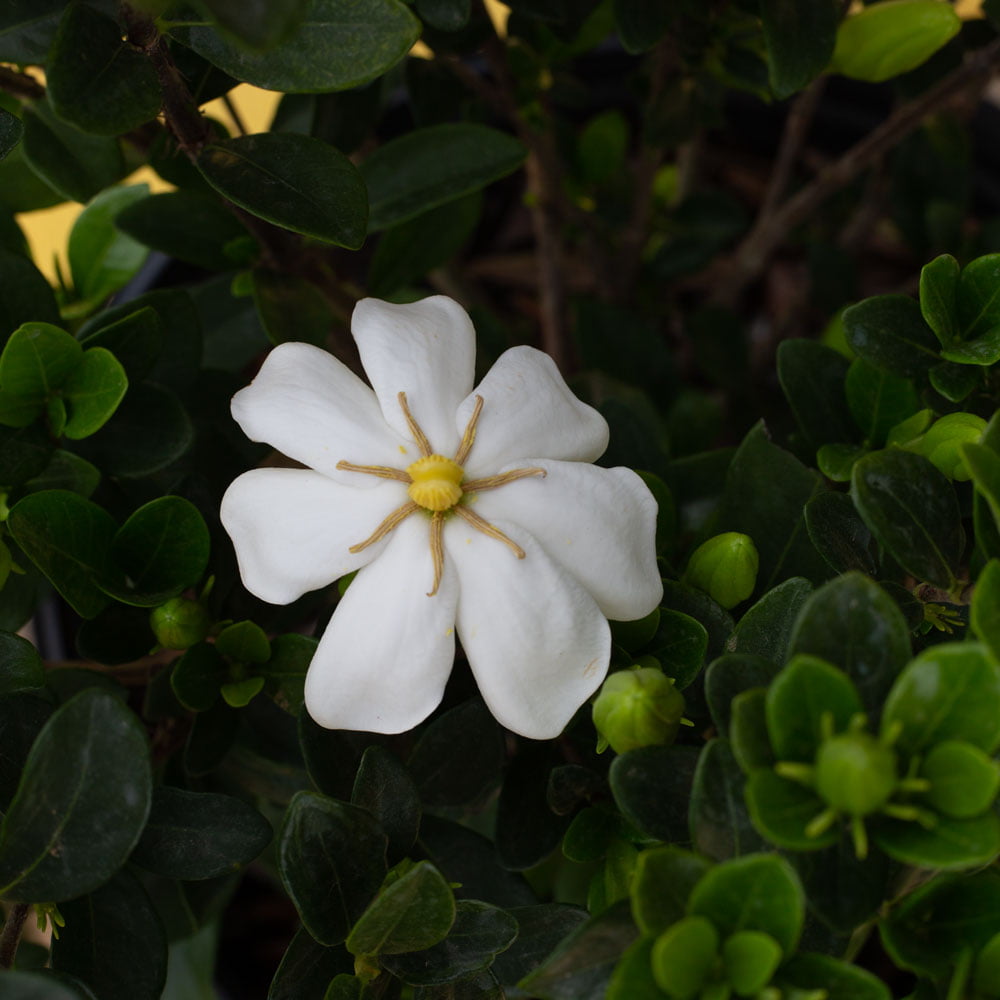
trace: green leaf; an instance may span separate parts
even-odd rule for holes
[[[305,12],[291,33],[279,44],[263,53],[256,53],[226,39],[210,28],[173,29],[173,34],[185,44],[233,77],[262,88],[286,93],[325,92],[354,88],[379,77],[405,56],[420,35],[420,23],[399,0],[368,0],[360,5],[350,0],[308,0]]]
[[[73,225],[68,242],[68,260],[75,290],[79,297],[89,303],[97,304],[122,287],[137,273],[147,256],[148,250],[136,241],[115,229],[114,218],[127,206],[145,197],[149,188],[144,184],[131,186],[108,188],[92,199]]]
[[[261,675],[237,680],[227,681],[220,686],[219,690],[226,704],[233,708],[243,708],[262,690],[265,684],[265,680]]]
[[[152,61],[125,40],[116,22],[85,4],[68,5],[61,20],[46,66],[47,95],[58,117],[86,132],[109,136],[122,134],[156,117],[161,108],[162,96]]]
[[[840,9],[836,3],[825,0],[804,4],[791,0],[761,0],[761,13],[767,50],[770,84],[776,98],[781,100],[800,90],[823,72],[834,52]]]
[[[54,710],[51,703],[39,694],[20,691],[0,696],[0,744],[4,749],[0,759],[0,810],[6,810],[17,791],[23,769],[35,740]]]
[[[546,903],[523,906],[511,906],[507,911],[517,922],[519,930],[518,936],[509,948],[496,956],[491,971],[509,991],[508,995],[514,992],[513,986],[541,964],[561,942],[565,940],[587,920],[587,912],[580,907],[557,903]]]
[[[932,329],[942,346],[947,346],[959,339],[958,293],[960,268],[956,259],[951,254],[941,254],[922,268],[919,285],[919,298],[921,313],[928,326]]]
[[[705,674],[705,697],[715,725],[722,737],[728,737],[731,715],[731,703],[736,696],[747,690],[757,687],[766,687],[780,669],[771,661],[761,656],[737,652],[723,655],[710,664]]]
[[[353,969],[353,959],[343,947],[330,948],[318,944],[304,928],[300,928],[292,939],[271,982],[267,1000],[302,1000],[306,997],[322,997],[330,981],[338,974],[344,974]]]
[[[788,862],[774,854],[757,854],[731,860],[713,867],[695,887],[688,902],[688,914],[708,918],[724,938],[738,931],[755,930],[769,934],[777,941],[786,957],[794,951],[802,929],[804,914],[804,896],[798,879]]]
[[[957,323],[961,339],[965,341],[975,340],[993,331],[1000,323],[1000,254],[988,254],[972,261],[963,269],[958,281],[956,293]]]
[[[1000,360],[1000,324],[974,340],[966,341],[941,350],[941,357],[947,361],[961,365],[974,365],[982,367],[990,367]]]
[[[842,573],[856,570],[871,576],[876,573],[877,567],[872,551],[872,535],[858,514],[850,498],[844,494],[828,491],[816,496],[806,504],[804,512],[810,540],[833,570]]]
[[[732,699],[729,736],[734,756],[743,771],[748,774],[758,767],[769,767],[775,762],[767,730],[766,717],[766,689],[762,687],[753,687],[742,691]]]
[[[812,590],[812,585],[803,578],[793,577],[773,588],[761,597],[742,617],[726,643],[727,652],[764,658],[776,664],[784,663],[794,622]],[[811,503],[836,494],[822,492]]]
[[[47,490],[25,496],[12,510],[8,522],[11,533],[19,545],[82,618],[93,618],[109,601],[98,586],[97,581],[107,574],[111,542],[117,527],[107,511],[74,493],[63,490]]]
[[[517,169],[525,158],[526,150],[518,141],[506,134],[482,125],[471,123],[449,123],[416,130],[389,142],[375,151],[362,165],[361,172],[368,189],[370,212],[367,231],[374,232],[405,221],[485,186]]]
[[[291,341],[305,342],[323,347],[337,323],[329,302],[316,285],[298,276],[258,267],[251,271],[251,288],[254,302],[261,324],[273,345]]]
[[[257,665],[267,663],[271,654],[270,642],[261,627],[250,621],[241,621],[228,626],[220,633],[215,643],[216,650],[232,662]]]
[[[887,449],[867,456],[856,463],[852,474],[851,497],[858,512],[874,535],[904,569],[919,580],[929,582],[949,591],[957,587],[956,573],[961,561],[964,539],[957,499],[952,483],[923,456],[899,449]]]
[[[648,837],[666,842],[683,842],[689,837],[687,807],[699,754],[696,748],[672,745],[648,747],[630,751],[615,758],[609,772],[609,782],[616,804],[627,820]],[[657,796],[649,796],[650,787],[658,788]]]
[[[154,791],[148,820],[130,860],[146,870],[167,878],[186,880],[210,879],[240,871],[260,854],[273,838],[270,824],[254,807],[236,797],[215,793],[187,791],[162,785]]]
[[[64,330],[46,323],[33,322],[22,325],[9,336],[0,359],[0,420],[9,426],[22,427],[32,422],[42,411],[48,397],[57,391],[81,362],[83,351],[78,342]]]
[[[6,813],[0,837],[0,891],[7,900],[62,901],[90,891],[103,884],[122,866],[137,841],[150,809],[151,783],[149,752],[145,732],[134,714],[116,697],[92,687],[75,696],[52,715],[36,740],[27,761],[17,794]]]
[[[171,686],[174,693],[183,706],[192,711],[205,712],[216,703],[222,685],[228,677],[227,665],[213,644],[202,642],[191,646],[176,662],[171,673]]]
[[[101,428],[114,413],[125,394],[128,386],[128,380],[124,369],[111,352],[101,347],[95,347],[85,351],[81,362],[64,383],[63,392],[70,405],[69,418],[62,433],[72,440],[82,439],[91,435]]]
[[[982,949],[976,959],[973,981],[973,988],[987,996],[991,991],[996,994],[996,984],[1000,982],[1000,933],[997,933]]]
[[[781,950],[777,943],[768,935],[753,931],[741,931],[733,935],[724,942],[722,956],[727,978],[735,991],[741,996],[751,996],[768,985],[782,958]]]
[[[708,633],[703,625],[688,614],[664,608],[660,610],[657,632],[646,651],[659,661],[665,674],[675,679],[678,689],[686,688],[698,673],[703,665],[708,645]]]
[[[934,809],[950,817],[960,819],[973,817],[986,811],[995,800],[1000,784],[1000,773],[995,762],[980,749],[967,743],[955,740],[936,744],[924,758],[919,775],[931,783],[926,795],[927,800]]]
[[[631,893],[633,915],[641,931],[647,935],[658,935],[683,918],[692,889],[710,868],[711,863],[700,855],[672,846],[650,848],[641,852],[637,861]]]
[[[808,832],[809,824],[823,812],[826,805],[813,790],[793,781],[783,778],[766,766],[752,772],[746,787],[746,797],[749,811],[755,826],[763,836],[778,846],[793,851],[815,851],[836,844],[841,832],[834,825],[816,836]]]
[[[130,381],[137,382],[149,373],[155,364],[163,346],[163,325],[156,310],[149,306],[138,308],[136,301],[120,307],[106,310],[98,314],[81,328],[78,338],[85,348],[101,347],[110,351],[124,368],[127,377]]]
[[[88,498],[96,489],[100,481],[100,471],[90,463],[71,452],[56,449],[49,462],[40,473],[25,483],[25,492],[36,492],[49,489],[60,489],[69,490]]]
[[[783,985],[788,982],[795,989],[803,991],[805,996],[816,995],[820,991],[824,992],[827,1000],[891,1000],[891,995],[886,985],[865,969],[822,954],[803,953],[795,956],[781,969],[776,981]],[[790,991],[785,995],[795,995]]]
[[[75,976],[103,1000],[160,1000],[167,973],[167,943],[161,919],[139,881],[129,871],[120,871],[109,882],[87,896],[60,903],[60,910],[66,922],[52,948],[52,965],[55,970]]]
[[[711,921],[702,916],[687,916],[660,934],[653,944],[651,955],[653,975],[661,989],[668,990],[672,997],[685,998],[699,996],[714,972],[720,943],[719,933]]]
[[[91,135],[61,121],[53,114],[46,102],[38,102],[24,111],[24,156],[29,165],[55,190],[69,200],[84,203],[120,179],[125,172],[124,160],[117,138]]]
[[[933,0],[897,0],[892,3],[867,7],[845,18],[839,28],[830,69],[851,78],[871,82],[881,82],[906,72],[922,64],[959,32],[962,23],[951,5],[941,5]]]
[[[0,695],[26,689],[39,688],[44,685],[45,677],[42,660],[34,646],[25,638],[14,633],[0,630]]]
[[[29,322],[41,322],[56,324],[61,322],[59,310],[54,294],[47,280],[30,260],[19,254],[0,247],[0,330],[9,331]]]
[[[654,977],[652,965],[652,949],[655,941],[649,937],[643,937],[633,943],[623,954],[616,966],[607,988],[604,1000],[663,1000],[667,995],[661,990]]]
[[[702,751],[695,774],[689,807],[689,823],[693,847],[706,856],[718,860],[766,849],[767,845],[763,842],[751,823],[744,796],[745,778],[726,740],[716,738],[710,741]]]
[[[388,839],[388,857],[391,863],[400,860],[408,854],[416,841],[421,815],[421,800],[413,779],[407,770],[393,753],[381,746],[371,746],[366,749],[358,769],[351,798],[352,804],[368,810],[379,822]]]
[[[136,241],[169,256],[208,270],[233,270],[237,264],[226,252],[227,243],[250,237],[247,230],[216,198],[205,192],[180,190],[152,195],[128,206],[115,218],[115,226]]]
[[[652,48],[666,33],[671,22],[671,11],[666,5],[650,4],[644,0],[614,0],[612,7],[619,36],[625,50],[632,54],[637,54]]]
[[[356,922],[346,941],[347,950],[358,956],[389,955],[422,950],[430,947],[446,937],[455,919],[455,901],[451,888],[432,864],[425,861],[417,864],[398,880],[387,885]]]
[[[820,658],[798,653],[772,682],[767,692],[766,713],[769,735],[775,755],[781,760],[812,763],[823,738],[823,718],[829,714],[836,733],[845,730],[853,716],[861,711],[861,703],[856,690],[847,675]]]
[[[265,678],[268,693],[278,705],[291,715],[298,715],[303,705],[305,676],[318,644],[318,640],[295,633],[277,636],[271,643],[271,658],[256,670]]]
[[[21,120],[4,109],[0,109],[0,161],[20,142],[24,130]]]
[[[977,443],[966,443],[959,446],[959,451],[966,466],[970,473],[977,492],[987,503],[998,530],[1000,530],[1000,455],[986,445]]]
[[[879,447],[883,445],[890,430],[918,410],[920,403],[916,390],[909,379],[888,373],[876,367],[862,358],[856,358],[846,374],[845,389],[848,406],[868,445],[872,447]]]
[[[851,571],[820,588],[809,598],[797,621],[790,645],[790,654],[803,653],[823,659],[844,671],[857,689],[864,709],[872,719],[878,716],[883,702],[896,677],[911,656],[909,629],[895,601],[877,584],[858,573]]]
[[[956,870],[988,864],[1000,853],[1000,819],[993,812],[975,818],[961,819],[939,816],[934,826],[928,830],[917,823],[888,820],[873,831],[872,838],[875,844],[897,861],[923,868],[943,870]]]
[[[934,389],[946,399],[952,402],[960,402],[968,397],[982,381],[982,373],[975,366],[954,364],[950,362],[943,362],[929,370],[929,380]]]
[[[971,606],[970,623],[973,630],[989,651],[995,661],[1000,662],[1000,559],[994,558],[989,561],[977,578]]]
[[[900,377],[917,377],[938,362],[938,344],[933,332],[924,320],[919,303],[906,295],[882,295],[866,299],[844,311],[843,317],[848,343],[857,354],[882,370]]]
[[[351,249],[357,249],[364,243],[367,221],[367,199],[364,182],[351,161],[332,146],[307,136],[291,133],[264,133],[221,140],[207,145],[199,155],[197,165],[205,179],[222,195],[241,208],[280,227]]]
[[[278,865],[283,884],[308,931],[320,943],[330,945],[343,941],[356,921],[366,909],[381,885],[386,872],[385,858],[386,840],[375,819],[365,810],[305,791],[296,793],[289,806],[278,840]]]
[[[611,842],[619,833],[621,824],[617,815],[607,808],[587,805],[575,815],[563,838],[562,845],[562,852],[565,857],[574,862],[586,864],[599,861],[606,857]]]
[[[210,543],[208,529],[198,509],[187,500],[176,496],[163,496],[146,504],[133,513],[115,535],[111,547],[112,560],[122,579],[119,584],[117,575],[101,581],[102,589],[120,601],[140,607],[155,607],[199,581],[207,565]]]
[[[217,23],[247,46],[261,50],[271,49],[289,37],[299,25],[309,6],[308,0],[288,0],[280,4],[261,2],[248,3],[244,0],[201,0]]]
[[[900,731],[894,744],[903,755],[914,755],[944,740],[963,740],[991,754],[1000,744],[1000,665],[990,659],[983,645],[965,642],[932,646],[918,655],[899,676],[886,701],[882,717],[882,733]]]

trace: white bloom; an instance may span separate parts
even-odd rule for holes
[[[243,474],[230,486],[222,502],[221,519],[233,540],[246,589],[268,602],[283,604],[359,569],[320,642],[305,681],[306,708],[325,727],[382,732],[403,732],[425,719],[439,703],[454,659],[456,629],[486,703],[499,722],[527,738],[554,738],[604,679],[610,656],[609,618],[629,621],[653,611],[663,593],[654,555],[655,501],[634,471],[590,466],[607,446],[608,428],[601,415],[572,395],[549,356],[526,346],[506,351],[473,392],[475,336],[468,314],[453,300],[438,295],[407,306],[363,299],[351,323],[371,389],[333,356],[308,344],[286,343],[272,350],[255,381],[233,397],[232,413],[250,439],[267,442],[308,469],[259,469]]]

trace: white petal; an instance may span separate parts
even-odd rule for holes
[[[379,479],[374,489],[358,489],[335,482],[311,470],[268,468],[249,471],[235,479],[224,495],[219,515],[233,541],[244,586],[257,597],[275,604],[287,604],[310,590],[318,589],[370,562],[385,544],[382,540],[355,554],[348,548],[367,539],[389,513],[407,501],[405,485]]]
[[[375,478],[335,469],[341,459],[357,464],[405,467],[403,441],[386,425],[373,391],[336,358],[319,348],[303,343],[286,343],[273,348],[253,382],[233,396],[232,414],[250,440],[265,442],[294,459],[341,482],[367,487],[378,482]]]
[[[500,466],[532,456],[574,461],[593,461],[606,451],[609,435],[607,423],[597,411],[574,396],[549,356],[532,347],[514,347],[503,353],[471,395],[462,402],[456,414],[457,428],[463,430],[472,413],[476,395],[483,396],[484,404],[466,471],[471,478],[495,473]]]
[[[488,537],[457,517],[450,519],[445,530],[446,550],[454,562],[459,578],[458,631],[481,692],[492,714],[506,727],[533,740],[557,737],[575,712],[600,685],[608,668],[610,653],[610,626],[591,596],[550,558],[527,533],[501,521],[495,524],[525,550],[525,559],[520,559],[502,542]]]
[[[399,391],[405,392],[409,409],[437,453],[450,457],[456,452],[459,438],[454,426],[454,411],[471,389],[474,377],[475,333],[469,316],[457,302],[445,296],[433,296],[411,304],[394,304],[370,298],[359,301],[352,316],[352,332],[358,345],[363,365],[379,400],[386,422],[405,438],[411,438],[398,398]],[[411,461],[421,456],[415,451]]]
[[[608,618],[631,621],[649,614],[661,601],[663,589],[655,555],[656,501],[639,476],[628,468],[606,469],[583,463],[531,460],[524,464],[545,469],[547,476],[522,479],[475,495],[471,500],[472,509],[488,521],[507,520],[528,531],[554,560],[586,588]]]
[[[446,563],[439,590],[432,598],[426,595],[433,581],[428,518],[415,513],[392,532],[385,550],[352,580],[316,651],[305,681],[305,706],[314,720],[326,728],[392,733],[405,732],[426,718],[440,702],[454,659],[457,580],[453,567]]]

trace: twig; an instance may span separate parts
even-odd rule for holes
[[[794,228],[808,219],[825,200],[852,181],[902,139],[919,127],[926,116],[964,92],[985,84],[1000,53],[1000,38],[967,57],[966,62],[925,93],[901,106],[887,119],[776,210],[746,237],[728,261],[724,262],[712,283],[718,291],[717,300],[730,303],[764,271],[772,254]]]
[[[242,135],[247,135],[247,129],[235,104],[229,92],[222,95],[223,102],[238,131]]]
[[[15,902],[11,906],[0,934],[0,968],[5,969],[12,968],[24,926],[31,908],[31,904]]]

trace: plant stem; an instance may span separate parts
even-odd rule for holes
[[[31,908],[30,904],[24,903],[13,903],[10,908],[6,920],[0,933],[0,968],[5,969],[12,968],[24,926]]]
[[[29,74],[19,72],[7,66],[0,66],[0,89],[19,99],[37,100],[45,97],[45,88]]]

